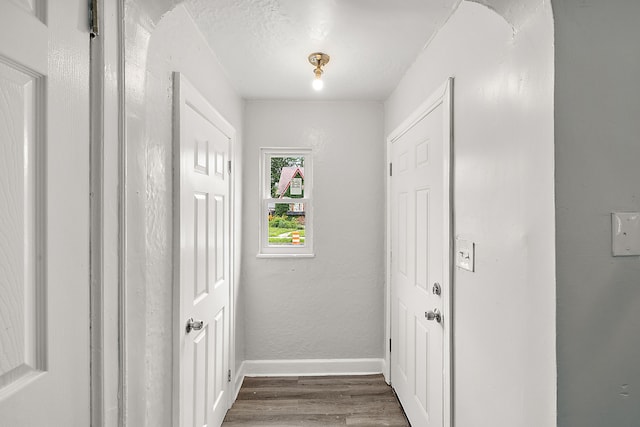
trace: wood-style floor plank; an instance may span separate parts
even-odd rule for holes
[[[284,427],[294,426],[299,427],[367,426],[381,426],[408,427],[409,425],[399,404],[391,389],[384,381],[383,375],[302,377],[247,377],[244,381],[236,401],[225,417],[223,427],[275,426]]]

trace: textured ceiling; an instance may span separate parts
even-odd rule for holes
[[[449,16],[459,0],[186,0],[187,8],[204,35],[235,88],[246,99],[384,100],[390,94],[422,48]],[[312,90],[313,68],[307,61],[308,54],[319,50],[330,55],[331,59],[324,69],[325,88],[319,93]]]

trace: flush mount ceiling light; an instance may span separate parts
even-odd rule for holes
[[[330,59],[329,55],[320,52],[316,52],[309,55],[308,59],[311,64],[315,66],[314,72],[315,78],[312,85],[314,89],[318,91],[323,88],[323,81],[321,80],[321,76],[323,72],[322,67],[328,63]]]

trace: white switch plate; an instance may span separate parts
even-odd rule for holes
[[[455,256],[456,260],[456,265],[458,268],[472,272],[474,271],[475,243],[464,239],[456,238],[456,252]]]
[[[640,255],[640,213],[636,212],[613,212],[611,216],[612,218],[612,248],[613,256],[636,256]]]

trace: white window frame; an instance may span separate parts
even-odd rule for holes
[[[260,151],[260,165],[259,169],[260,175],[259,204],[259,245],[258,258],[314,257],[313,246],[313,190],[312,186],[313,180],[313,154],[311,148],[280,148],[262,147]],[[283,203],[283,199],[271,198],[270,183],[271,157],[304,157],[304,197],[293,199],[297,203],[304,203],[305,211],[305,244],[300,246],[294,245],[270,246],[268,240],[268,218],[266,214],[269,203]]]

